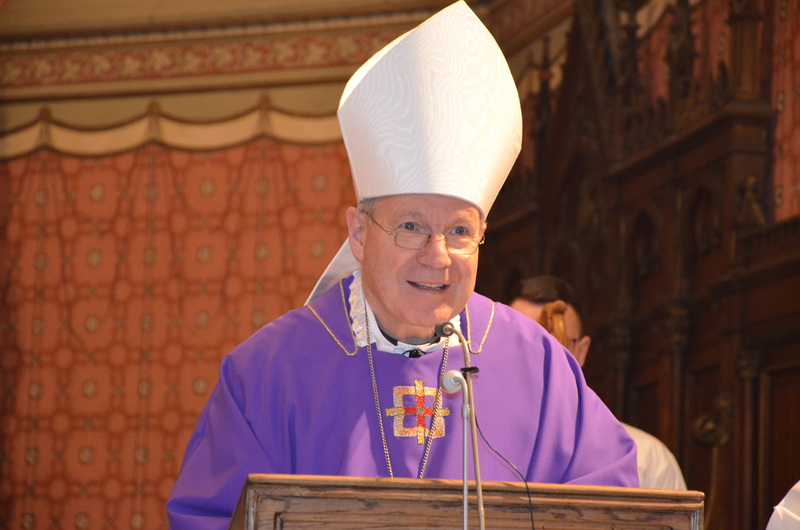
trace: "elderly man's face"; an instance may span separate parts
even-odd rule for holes
[[[460,255],[449,253],[444,238],[434,237],[420,250],[400,248],[395,243],[394,238],[370,220],[367,215],[352,208],[347,212],[351,247],[356,258],[361,264],[362,281],[365,295],[382,329],[397,339],[410,343],[426,342],[432,336],[434,327],[437,323],[451,319],[463,309],[474,288],[477,273],[478,253]],[[375,221],[390,231],[401,229],[448,235],[468,235],[480,240],[485,228],[479,210],[473,205],[461,199],[432,194],[386,196],[377,200],[372,214]]]

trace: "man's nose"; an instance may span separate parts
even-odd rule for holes
[[[431,267],[438,268],[449,266],[451,262],[451,258],[450,253],[447,247],[447,241],[446,236],[439,234],[433,234],[426,245],[422,250],[418,259],[422,263]]]

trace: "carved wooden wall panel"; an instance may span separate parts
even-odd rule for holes
[[[706,492],[706,528],[737,528],[731,513],[731,483],[735,478],[731,463],[735,461],[731,444],[731,416],[732,410],[731,397],[723,368],[717,363],[718,351],[711,351],[703,363],[691,364],[687,367],[686,394],[685,400],[686,414],[684,443],[685,451],[680,461],[689,487]]]
[[[556,109],[546,131],[535,138],[539,164],[527,172],[529,233],[536,233],[531,251],[491,258],[503,268],[480,267],[479,290],[500,298],[504,271],[556,274],[570,282],[583,297],[592,348],[584,370],[589,383],[620,418],[660,437],[677,455],[689,487],[706,492],[706,528],[763,529],[773,506],[800,477],[800,318],[800,218],[785,219],[776,225],[770,205],[774,172],[775,109],[770,108],[770,83],[782,79],[754,59],[773,49],[770,32],[784,19],[800,16],[774,0],[727,3],[722,0],[676,2],[650,30],[632,39],[636,26],[618,23],[646,3],[578,0],[562,85],[549,104]],[[504,209],[493,226],[494,249],[509,248],[522,226],[504,220],[514,218],[514,206]],[[513,204],[507,190],[502,190],[498,203]],[[760,30],[762,6],[771,22]],[[792,135],[782,129],[781,142]],[[722,24],[721,8],[729,15]],[[789,10],[783,19],[775,12]]]
[[[800,437],[800,416],[797,412],[797,403],[800,403],[800,363],[796,344],[792,347],[783,347],[770,352],[766,357],[773,361],[762,372],[760,380],[759,409],[761,416],[759,424],[759,445],[773,449],[764,453],[760,464],[759,487],[766,493],[758,507],[758,521],[764,521],[768,518],[772,508],[771,499],[780,499],[783,495],[797,480],[798,461],[797,442]]]

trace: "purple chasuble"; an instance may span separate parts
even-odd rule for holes
[[[380,430],[366,348],[355,348],[350,326],[348,301],[350,277],[310,304],[320,319],[306,306],[292,311],[263,327],[223,359],[219,378],[186,449],[181,471],[167,504],[172,529],[225,529],[248,474],[261,473],[389,477]],[[588,386],[575,359],[534,321],[508,307],[474,293],[461,317],[462,332],[472,345],[471,363],[480,370],[474,379],[475,407],[480,428],[490,444],[532,482],[638,487],[636,448],[623,427]],[[443,349],[412,359],[374,349],[373,358],[386,441],[394,477],[416,477],[420,474],[443,360]],[[444,394],[439,415],[443,417],[443,428],[435,430],[423,478],[462,479],[462,443],[461,394]],[[521,481],[523,477],[479,440],[482,481]],[[449,348],[446,370],[464,367],[463,350],[458,346]]]

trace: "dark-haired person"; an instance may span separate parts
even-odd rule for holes
[[[542,275],[523,280],[513,301],[510,306],[540,323],[550,332],[554,334],[575,357],[582,367],[585,363],[591,342],[591,337],[583,333],[579,301],[573,288],[562,279],[549,275]],[[677,460],[664,443],[654,436],[638,428],[622,423],[637,445],[638,472],[640,481],[640,487],[657,489],[687,490],[685,481]],[[558,326],[558,332],[553,333]]]

